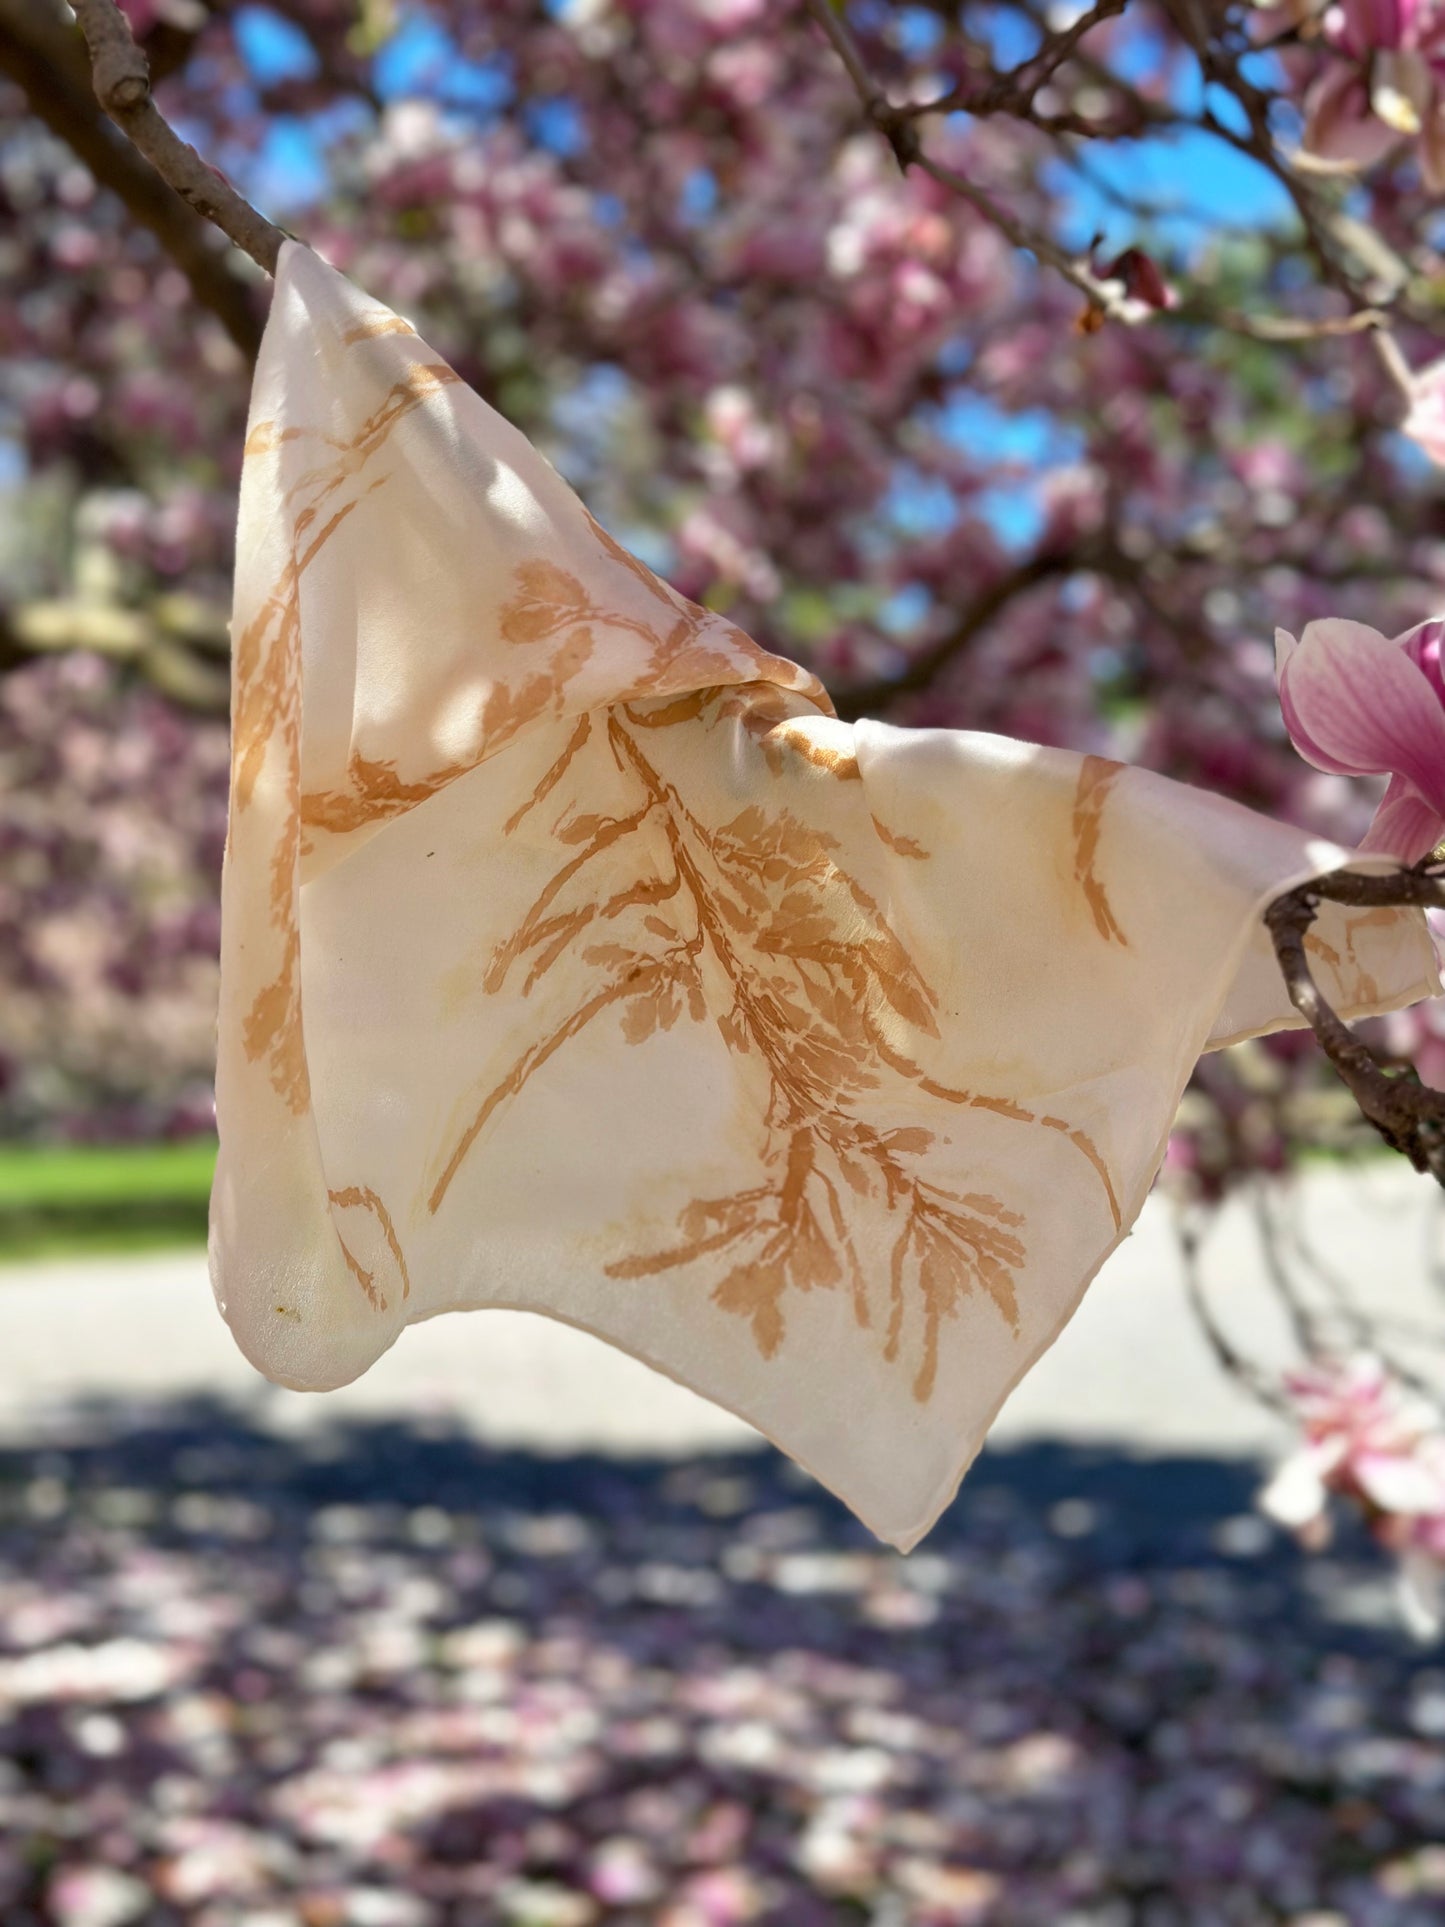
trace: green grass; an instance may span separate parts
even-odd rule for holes
[[[216,1153],[215,1140],[200,1138],[169,1144],[125,1146],[50,1146],[0,1145],[0,1263],[39,1257],[93,1254],[204,1242],[208,1199]]]

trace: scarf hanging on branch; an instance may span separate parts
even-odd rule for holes
[[[226,865],[212,1271],[219,1302],[245,1354],[271,1379],[301,1389],[333,1388],[365,1371],[410,1321],[468,1307],[524,1307],[595,1332],[755,1424],[896,1546],[913,1545],[948,1503],[1003,1399],[1058,1333],[1143,1204],[1190,1068],[1203,1049],[1295,1022],[1260,917],[1265,902],[1349,854],[1204,793],[1110,762],[975,733],[839,723],[815,679],[669,588],[601,529],[548,464],[414,334],[303,247],[287,243],[255,380],[242,486],[235,615],[231,821]],[[1438,989],[1420,914],[1324,906],[1311,942],[1320,986],[1342,1013],[1389,1009]]]

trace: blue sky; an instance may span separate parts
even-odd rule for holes
[[[1170,241],[1186,247],[1207,227],[1260,224],[1289,216],[1288,198],[1266,169],[1202,130],[1184,130],[1176,136],[1096,144],[1087,151],[1092,180],[1073,170],[1058,170],[1071,198],[1072,241],[1084,242],[1096,231],[1118,229],[1120,217],[1106,190],[1110,188],[1177,211],[1160,224]],[[502,62],[480,64],[461,59],[449,35],[435,20],[413,11],[374,56],[373,77],[378,93],[389,100],[420,92],[479,118],[509,103],[512,83]],[[258,81],[308,77],[315,63],[305,37],[285,19],[260,5],[240,10],[236,26],[242,51]],[[282,120],[273,125],[261,166],[281,212],[301,206],[324,189],[324,167],[314,139],[300,121]],[[529,116],[536,139],[560,152],[576,151],[582,134],[568,103],[560,98],[534,104]],[[989,27],[996,59],[1007,67],[1032,51],[1027,25],[1015,11],[979,15]],[[904,8],[898,13],[905,41],[923,54],[937,38],[937,19],[920,8]],[[1193,108],[1206,94],[1202,78],[1185,70],[1178,91],[1179,105]],[[1146,67],[1155,56],[1141,33],[1132,65]],[[1212,89],[1213,104],[1223,113],[1227,99]]]
[[[1112,251],[1139,239],[1132,218],[1111,197],[1111,192],[1151,206],[1155,241],[1185,257],[1222,226],[1250,228],[1290,217],[1288,198],[1267,171],[1206,131],[1185,129],[1173,136],[1087,145],[1081,166],[1054,163],[1054,181],[1067,203],[1064,242],[1083,250],[1097,234]],[[1046,414],[1008,415],[978,392],[961,389],[941,413],[943,432],[1019,472],[987,495],[981,506],[1003,540],[1015,547],[1032,541],[1040,524],[1037,479],[1076,452],[1067,435]],[[384,100],[419,94],[441,101],[475,124],[509,104],[513,85],[504,64],[463,61],[450,37],[435,20],[413,10],[373,57],[373,83]],[[325,191],[323,148],[311,127],[296,119],[275,120],[248,185],[258,200],[281,218],[303,216],[305,205]],[[237,14],[238,41],[254,75],[262,84],[310,75],[314,58],[304,36],[277,14],[257,5]],[[946,527],[956,510],[947,491],[920,484],[902,463],[890,510],[919,532]],[[564,97],[532,103],[525,112],[532,138],[560,153],[577,151],[583,136],[577,117]],[[988,32],[997,64],[1010,67],[1033,52],[1033,31],[1016,11],[981,9],[973,19]],[[905,7],[896,13],[906,44],[923,58],[937,40],[938,20],[924,9]],[[696,219],[707,218],[716,190],[705,174],[686,183],[684,194]],[[1202,77],[1184,67],[1176,91],[1181,108],[1197,107],[1205,92]],[[1158,54],[1141,32],[1131,56],[1142,72],[1157,62]]]

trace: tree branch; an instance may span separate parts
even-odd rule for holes
[[[1100,0],[1065,28],[1045,33],[1039,49],[1007,72],[968,76],[939,98],[894,110],[911,118],[938,113],[966,112],[977,119],[999,114],[1030,120],[1045,131],[1076,134],[1085,137],[1137,133],[1144,122],[1132,101],[1112,122],[1101,117],[1039,111],[1038,99],[1057,71],[1074,55],[1081,41],[1099,25],[1122,14],[1129,0]]]
[[[1050,579],[1093,567],[1092,555],[1074,550],[1045,550],[1034,555],[977,595],[945,635],[914,657],[898,675],[879,679],[839,691],[833,699],[840,719],[851,722],[905,695],[919,693],[988,626],[1015,597]]]
[[[845,17],[826,0],[808,0],[809,10],[832,45],[854,86],[866,117],[888,143],[902,171],[915,165],[965,200],[1017,248],[1030,252],[1076,286],[1098,315],[1123,322],[1139,319],[1123,300],[1120,286],[1095,274],[1087,260],[1070,254],[1046,234],[1027,225],[965,176],[930,159],[923,146],[914,111],[894,106],[874,81]]]
[[[1343,210],[1326,204],[1315,183],[1304,178],[1277,148],[1268,121],[1274,96],[1245,76],[1240,67],[1241,51],[1211,42],[1199,10],[1166,1],[1166,8],[1211,80],[1232,93],[1247,126],[1243,132],[1206,104],[1196,115],[1184,115],[1144,95],[1081,45],[1096,27],[1123,13],[1128,0],[1099,0],[1067,27],[1053,32],[1040,20],[1042,43],[1035,53],[1007,72],[971,75],[932,101],[894,104],[874,77],[842,5],[830,0],[808,0],[809,12],[827,37],[854,87],[868,122],[886,139],[902,170],[916,167],[965,200],[1012,244],[1065,278],[1086,297],[1085,326],[1108,320],[1134,326],[1155,310],[1181,323],[1209,323],[1280,346],[1364,333],[1404,406],[1413,398],[1412,375],[1391,330],[1389,313],[1401,291],[1398,286],[1388,298],[1369,296],[1343,258],[1350,252],[1352,224]],[[1213,312],[1198,298],[1162,308],[1156,300],[1131,301],[1116,277],[1099,272],[1091,255],[1072,254],[1042,228],[1025,221],[967,176],[929,157],[917,124],[928,115],[962,110],[976,119],[1003,112],[1054,136],[1117,138],[1148,126],[1201,128],[1270,171],[1294,204],[1306,246],[1325,282],[1344,295],[1352,311],[1347,317],[1310,320]],[[1041,92],[1071,60],[1117,103],[1109,120],[1038,110]],[[1075,143],[1064,141],[1063,151],[1075,157]]]
[[[1412,1075],[1387,1073],[1325,1000],[1312,977],[1304,940],[1323,900],[1359,907],[1445,907],[1445,870],[1429,858],[1423,864],[1388,875],[1367,875],[1344,869],[1321,876],[1273,901],[1265,917],[1292,1003],[1310,1024],[1321,1046],[1358,1103],[1364,1116],[1389,1144],[1445,1188],[1445,1094],[1419,1082]]]
[[[100,111],[91,89],[89,70],[81,39],[47,0],[0,0],[0,71],[21,87],[37,117],[70,148],[98,183],[118,198],[132,218],[155,236],[187,278],[199,302],[215,315],[247,360],[255,360],[262,326],[244,282],[234,273],[226,254],[216,245],[208,223],[184,204]]]
[[[284,233],[255,210],[187,144],[181,141],[158,111],[152,99],[148,64],[115,0],[71,0],[90,54],[95,92],[100,105],[167,184],[202,217],[214,225],[269,274],[274,274]]]
[[[1201,1258],[1202,1235],[1192,1216],[1179,1213],[1174,1222],[1186,1295],[1201,1332],[1221,1369],[1260,1404],[1283,1417],[1288,1415],[1288,1402],[1264,1371],[1241,1353],[1218,1323],[1204,1291]]]

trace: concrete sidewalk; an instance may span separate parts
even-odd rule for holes
[[[446,1416],[486,1442],[549,1452],[682,1453],[737,1447],[756,1437],[750,1427],[582,1332],[527,1314],[501,1311],[448,1316],[412,1327],[370,1372],[351,1386],[320,1396],[284,1392],[260,1379],[237,1351],[213,1305],[202,1252],[0,1267],[0,1436],[29,1437],[62,1409],[92,1398],[153,1399],[205,1394],[239,1403],[267,1425],[285,1430],[354,1417]],[[1054,1438],[1134,1449],[1253,1456],[1279,1446],[1282,1428],[1219,1371],[1187,1303],[1168,1208],[1153,1198],[1134,1233],[1096,1280],[1070,1327],[1014,1394],[991,1435],[1002,1444]],[[1445,1244],[1445,1217],[1435,1188],[1399,1165],[1379,1161],[1359,1171],[1322,1170],[1302,1180],[1301,1214],[1315,1248],[1364,1301],[1393,1321],[1432,1321],[1445,1333],[1445,1293],[1429,1276],[1428,1246]],[[1252,1356],[1288,1359],[1288,1326],[1266,1278],[1257,1229],[1248,1207],[1236,1204],[1216,1219],[1205,1251],[1205,1279],[1220,1321]]]

